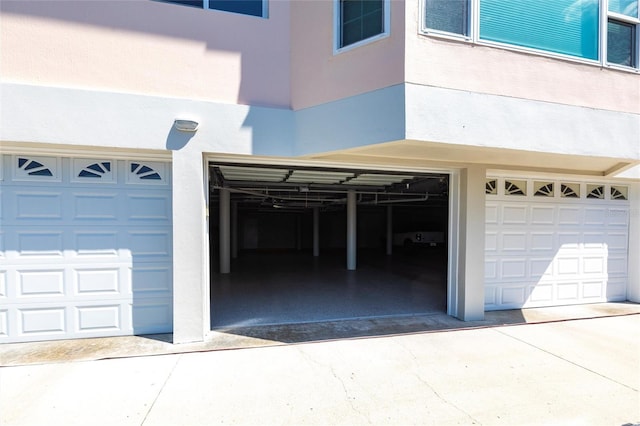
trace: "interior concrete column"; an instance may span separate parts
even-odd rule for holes
[[[393,239],[393,216],[392,218],[393,210],[393,206],[388,204],[387,209],[387,218],[386,216],[387,221],[386,226],[387,224],[386,233],[386,255],[392,255]]]
[[[173,224],[172,228],[173,272],[173,343],[186,343],[204,340],[205,332],[210,329],[209,300],[210,289],[209,282],[209,250],[207,206],[208,188],[202,154],[199,150],[191,150],[187,147],[172,152],[172,184]]]
[[[460,171],[459,190],[459,221],[457,303],[457,317],[465,321],[484,320],[484,262],[485,240],[485,190],[486,168],[478,166],[473,166]]]
[[[356,192],[353,190],[349,190],[347,194],[347,270],[356,270],[357,248],[357,219]]]
[[[220,188],[219,205],[219,234],[220,274],[226,274],[230,273],[231,248],[230,245],[231,240],[230,235],[231,234],[230,230],[231,226],[230,219],[230,191],[225,188]]]
[[[319,214],[320,212],[319,207],[314,207],[313,210],[313,256],[318,258],[319,254]]]
[[[232,259],[236,259],[238,255],[238,201],[232,201],[231,204],[231,255]]]
[[[299,214],[297,215],[296,216],[296,250],[299,251],[302,249],[302,219],[300,214]]]

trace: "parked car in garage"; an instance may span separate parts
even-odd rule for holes
[[[412,231],[410,232],[393,233],[393,245],[398,246],[410,247],[417,246],[427,246],[434,247],[444,245],[444,232],[432,231]]]

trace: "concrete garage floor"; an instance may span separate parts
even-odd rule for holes
[[[232,263],[232,273],[223,275],[212,274],[211,308],[213,329],[257,325],[290,324],[409,315],[414,316],[446,311],[446,283],[447,255],[444,249],[425,248],[399,252],[389,257],[379,250],[359,251],[357,271],[346,271],[344,251],[326,253],[314,258],[309,252],[265,253],[243,253]]]
[[[238,327],[213,331],[207,336],[204,342],[174,345],[171,334],[98,338],[7,344],[0,345],[0,367],[34,364],[61,363],[184,353],[219,351],[276,346],[312,342],[351,340],[397,336],[415,336],[437,332],[469,329],[474,330],[528,324],[572,322],[583,319],[631,316],[640,317],[640,304],[621,302],[502,311],[486,312],[484,320],[464,322],[443,313],[422,315],[283,325]]]

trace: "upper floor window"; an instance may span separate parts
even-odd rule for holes
[[[216,10],[236,13],[254,16],[263,17],[267,17],[266,8],[266,0],[155,0],[158,1],[180,4],[190,6],[206,9]]]
[[[464,36],[469,36],[470,0],[425,0],[425,18],[426,28],[453,34],[458,34]]]
[[[608,0],[607,45],[607,62],[611,64],[616,64],[629,67],[638,67],[638,28],[640,25],[640,17],[638,7],[638,0]]]
[[[361,42],[376,39],[380,36],[388,34],[389,19],[389,0],[336,0],[337,14],[337,48],[339,49],[357,44]]]
[[[478,42],[496,43],[583,59],[616,66],[638,67],[638,29],[640,22],[638,11],[638,0],[538,0],[534,2],[527,0],[423,0],[424,10],[423,28],[425,32],[458,37]],[[606,10],[606,15],[600,12]],[[605,15],[607,20],[602,22]]]

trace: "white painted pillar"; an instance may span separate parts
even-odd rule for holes
[[[393,208],[392,204],[387,206],[386,238],[386,255],[392,255],[393,239]]]
[[[636,238],[640,233],[640,183],[630,183],[628,197],[630,201],[628,239],[628,264],[627,293],[627,300],[638,303],[640,303],[640,238]]]
[[[219,206],[219,243],[220,265],[220,274],[226,274],[230,273],[231,248],[230,245],[230,230],[231,226],[230,219],[230,190],[223,188],[220,189]]]
[[[478,166],[473,166],[460,171],[459,188],[458,271],[457,278],[457,317],[465,321],[484,320],[484,267],[485,235],[485,186],[486,168]]]
[[[208,184],[206,180],[205,169],[206,165],[203,161],[202,153],[197,150],[191,150],[187,147],[172,152],[172,184],[173,224],[172,228],[173,262],[173,340],[175,344],[203,341],[206,332],[210,329],[209,298],[210,291],[209,278],[209,245],[207,215]]]
[[[350,189],[347,194],[347,270],[356,270],[357,248],[357,215],[356,196],[356,192]]]
[[[238,256],[238,202],[234,200],[231,204],[231,255],[232,259],[236,259]]]
[[[313,256],[318,258],[319,254],[319,214],[320,212],[319,207],[314,207],[313,210]]]

